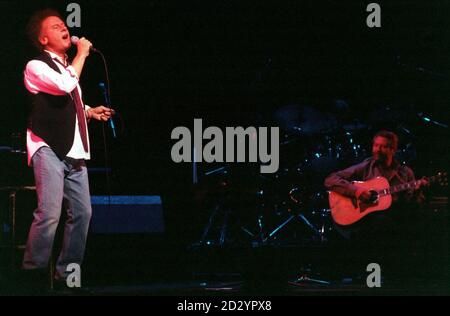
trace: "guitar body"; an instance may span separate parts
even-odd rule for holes
[[[370,213],[388,209],[392,203],[392,196],[389,194],[377,196],[375,201],[368,203],[363,203],[355,198],[351,198],[332,191],[329,191],[329,200],[332,217],[337,224],[344,225],[349,225],[358,221]],[[369,191],[379,191],[389,189],[390,185],[386,178],[382,177],[378,177],[367,181],[359,181],[353,182],[354,185]]]

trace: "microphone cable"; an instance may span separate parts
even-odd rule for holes
[[[108,149],[106,136],[105,125],[106,122],[102,122],[102,135],[104,147],[104,158],[105,170],[106,184],[108,199],[108,208],[111,209],[111,197],[112,197],[109,160],[110,157]],[[103,54],[100,50],[96,49],[95,52],[101,56],[103,62],[105,73],[106,84],[106,88],[100,84],[100,86],[104,92],[105,104],[107,108],[111,109],[110,96],[110,86],[109,73],[106,60]],[[113,138],[117,138],[115,131],[115,127],[111,116],[109,120],[113,133]]]

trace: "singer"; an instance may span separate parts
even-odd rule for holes
[[[83,260],[88,229],[91,213],[91,209],[87,170],[85,161],[90,159],[90,148],[87,125],[91,119],[106,121],[114,114],[113,110],[103,106],[91,108],[83,103],[79,80],[86,59],[89,55],[92,45],[87,39],[81,38],[76,43],[77,53],[70,64],[66,52],[72,45],[69,32],[59,13],[51,9],[46,9],[34,13],[27,24],[27,32],[30,40],[41,54],[27,63],[24,73],[24,84],[30,95],[31,108],[28,120],[27,139],[28,164],[33,167],[37,191],[38,203],[30,229],[23,261],[23,273],[27,279],[40,280],[44,286],[55,234],[63,207],[67,213],[62,248],[57,260],[54,278],[56,287],[65,288],[67,275],[66,268],[69,263],[81,264]]]

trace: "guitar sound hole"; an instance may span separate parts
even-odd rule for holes
[[[371,195],[369,202],[372,204],[374,204],[378,202],[378,194],[375,190],[371,190],[369,191]]]

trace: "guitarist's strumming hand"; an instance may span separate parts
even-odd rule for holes
[[[370,192],[366,190],[362,189],[358,189],[355,194],[357,199],[361,200],[361,201],[366,203],[370,202],[372,196]]]

